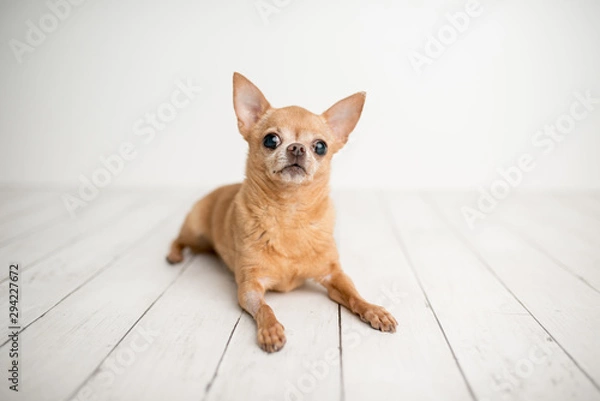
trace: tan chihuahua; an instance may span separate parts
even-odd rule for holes
[[[347,308],[376,329],[394,333],[397,323],[393,316],[381,306],[370,304],[360,296],[350,278],[342,271],[334,238],[334,209],[329,196],[330,163],[333,155],[343,147],[358,121],[365,101],[365,92],[360,92],[339,101],[321,115],[317,115],[297,106],[272,108],[258,88],[241,74],[234,72],[233,81],[234,107],[240,132],[249,145],[244,183],[220,187],[196,203],[186,218],[178,236],[173,242],[167,259],[170,264],[183,261],[183,249],[188,247],[195,252],[215,251],[233,272],[237,283],[239,304],[255,319],[258,331],[258,342],[263,351],[272,352],[280,350],[286,342],[284,328],[279,322],[270,306],[265,303],[264,293],[269,290],[287,292],[301,285],[309,278],[325,286],[331,299]]]

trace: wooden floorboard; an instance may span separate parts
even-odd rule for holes
[[[550,225],[559,229],[566,233],[595,248],[600,247],[600,225],[597,219],[593,216],[580,208],[573,207],[564,203],[552,196],[524,194],[516,197],[512,204],[521,206],[526,209],[529,215],[541,224]],[[496,217],[499,219],[504,219],[503,213],[498,213]],[[500,210],[510,210],[510,208],[505,208]]]
[[[150,236],[147,229],[137,235],[143,240],[124,256],[92,279],[79,291],[73,293],[46,312],[32,326],[21,333],[21,338],[28,351],[23,353],[22,364],[29,368],[23,372],[23,382],[27,383],[27,390],[36,396],[36,400],[62,400],[72,396],[75,392],[131,330],[136,322],[141,318],[182,272],[183,265],[176,267],[169,266],[164,259],[166,246],[180,224],[173,219],[167,219],[164,225],[153,226]],[[4,385],[0,390],[0,397],[8,397],[8,389]],[[66,366],[75,367],[66,376],[61,368]],[[170,215],[176,205],[171,204]],[[143,219],[151,216],[147,211]],[[178,213],[176,217],[181,218],[183,213]]]
[[[21,320],[21,326],[26,327],[48,311],[67,296],[108,267],[112,266],[118,260],[135,244],[143,241],[146,234],[165,218],[171,215],[175,207],[170,200],[157,200],[146,204],[128,215],[115,224],[91,235],[84,241],[78,243],[55,254],[22,273],[19,279],[22,287],[33,296],[24,296],[21,302],[21,309],[23,316]],[[9,282],[0,283],[0,304],[8,304],[8,288]],[[8,331],[8,325],[4,323],[0,329],[0,337],[5,339]],[[8,316],[2,315],[1,321],[6,323]],[[163,249],[168,248],[166,242]],[[4,343],[9,340],[4,340],[0,344]]]
[[[491,216],[490,221],[504,227],[519,237],[522,242],[530,245],[553,260],[556,264],[576,277],[595,291],[600,292],[600,251],[600,231],[595,234],[595,228],[600,226],[595,220],[582,218],[579,214],[573,215],[573,211],[547,197],[537,196],[525,196],[519,198],[518,202],[499,211],[497,216]],[[568,228],[578,221],[579,229],[575,230]],[[568,227],[563,221],[568,221]],[[565,212],[568,217],[564,218]]]
[[[24,195],[22,191],[17,191],[1,190],[0,188],[0,206],[4,207],[16,198],[23,198]]]
[[[281,351],[274,354],[266,354],[257,345],[256,325],[250,315],[243,313],[213,382],[204,400],[244,399],[248,393],[257,399],[276,400],[301,398],[315,400],[323,399],[338,400],[340,396],[340,368],[339,361],[338,308],[336,304],[329,300],[322,289],[308,284],[303,288],[287,294],[272,293],[267,295],[266,299],[285,328],[287,343]],[[226,293],[234,304],[236,297],[235,289],[232,293]],[[237,377],[236,386],[231,385],[231,377]],[[336,355],[332,363],[328,362],[331,354]]]
[[[23,238],[39,230],[71,217],[61,200],[59,194],[50,194],[40,193],[39,198],[35,195],[33,204],[26,207],[21,207],[19,211],[7,216],[3,222],[0,222],[0,247],[4,246],[20,238]]]
[[[21,272],[30,268],[41,261],[50,257],[57,252],[70,246],[74,246],[78,242],[86,240],[94,231],[110,224],[114,224],[114,220],[132,213],[134,207],[141,207],[146,200],[139,195],[125,194],[117,194],[106,197],[91,205],[74,218],[66,219],[55,225],[35,232],[30,236],[10,243],[0,248],[0,259],[4,264],[13,263],[19,263]],[[4,282],[9,272],[3,269],[0,273],[0,282]]]
[[[553,197],[566,206],[577,210],[581,213],[594,218],[600,224],[600,200],[594,197],[594,195],[589,193],[577,194],[567,194],[561,193],[559,194],[555,194]]]
[[[377,332],[347,311],[343,310],[342,323],[343,368],[346,400],[384,399],[393,394],[394,399],[427,400],[439,399],[450,400],[471,400],[469,386],[465,381],[431,309],[394,234],[393,224],[387,211],[385,201],[373,193],[347,193],[339,199],[338,216],[340,228],[340,247],[342,266],[355,282],[360,293],[368,300],[388,308],[395,316],[399,323],[398,331],[393,334]]]
[[[545,400],[552,396],[571,399],[586,400],[597,391],[586,377],[574,366],[556,344],[547,341],[547,334],[535,319],[486,267],[423,199],[418,196],[390,196],[390,203],[398,232],[426,293],[469,384],[478,399],[500,399],[504,397],[526,400]],[[538,368],[524,380],[515,373],[517,384],[509,372],[519,372],[530,365],[528,359],[532,355],[541,359],[547,354],[552,354],[556,363],[546,363],[545,368]],[[548,382],[563,384],[548,388]]]
[[[58,193],[45,191],[23,192],[6,192],[0,200],[0,226],[2,226],[6,223],[19,217],[28,214],[36,209],[43,208],[49,201],[53,201],[60,198],[59,197]]]
[[[599,399],[600,367],[600,350],[597,339],[597,334],[600,330],[600,295],[595,291],[559,266],[550,258],[492,220],[482,223],[478,231],[468,230],[459,212],[460,204],[446,198],[438,198],[436,204],[440,211],[464,241],[505,287],[511,291],[519,302],[536,320],[552,341],[557,344],[562,352],[552,352],[551,357],[567,355],[571,363],[571,379],[580,372],[595,389],[595,393],[588,393],[586,399]],[[535,368],[535,372],[541,371],[545,364]],[[562,365],[569,366],[565,360]],[[580,384],[586,383],[580,380]]]
[[[185,263],[172,267],[163,260],[169,245],[196,196],[188,192],[115,191],[106,193],[72,218],[60,201],[60,191],[0,190],[0,261],[5,265],[16,262],[21,265],[21,390],[17,395],[2,384],[0,399],[5,400],[226,400],[330,400],[351,401],[368,399],[514,401],[600,400],[600,204],[599,193],[576,192],[516,194],[501,202],[470,230],[459,209],[473,201],[473,193],[388,193],[369,191],[343,191],[335,196],[338,221],[335,232],[343,267],[366,299],[387,307],[400,323],[395,334],[377,332],[328,298],[324,289],[312,282],[288,294],[267,293],[267,300],[286,329],[287,343],[282,351],[269,355],[258,349],[255,322],[238,307],[234,277],[215,255],[189,255]],[[8,313],[0,313],[0,365],[8,361]],[[0,270],[0,305],[8,310],[7,268]]]
[[[235,296],[235,284],[233,277],[215,257],[210,255],[200,255],[188,260],[185,270],[170,288],[157,300],[155,304],[136,324],[118,345],[75,392],[80,395],[90,393],[99,399],[113,400],[124,399],[162,400],[175,398],[179,400],[200,400],[206,392],[207,385],[212,381],[215,370],[223,354],[233,329],[241,315]],[[115,372],[108,360],[118,361],[133,350],[136,359],[121,371]],[[107,386],[102,378],[109,374],[113,380]],[[146,340],[140,335],[145,332],[151,333]],[[149,370],[148,366],[159,366],[162,368]],[[162,266],[166,270],[172,266]],[[133,349],[141,341],[141,346]]]

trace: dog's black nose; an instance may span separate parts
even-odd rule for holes
[[[287,147],[287,151],[291,154],[295,156],[301,156],[305,154],[306,152],[306,148],[301,144],[297,143],[293,143]]]

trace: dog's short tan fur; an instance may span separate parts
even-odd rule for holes
[[[229,185],[217,189],[196,203],[184,222],[179,235],[172,244],[167,260],[172,264],[183,261],[183,248],[188,247],[195,252],[215,251],[234,273],[238,288],[238,302],[257,322],[259,346],[268,352],[279,351],[285,343],[284,329],[264,299],[265,292],[269,290],[287,292],[301,285],[308,279],[313,279],[324,286],[332,299],[349,309],[374,328],[394,333],[397,323],[393,316],[382,307],[368,303],[358,293],[351,280],[341,269],[337,249],[333,238],[334,210],[329,195],[330,162],[332,155],[342,148],[359,119],[365,99],[365,93],[358,93],[342,100],[319,116],[299,107],[272,108],[258,88],[240,74],[235,73],[233,78],[234,88],[234,106],[240,132],[249,144],[245,181],[241,184]],[[280,139],[280,145],[273,150],[262,144],[267,134],[276,134]],[[328,149],[326,155],[317,155],[315,147],[318,140],[324,141]]]

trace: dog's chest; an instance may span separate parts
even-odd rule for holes
[[[283,280],[291,280],[295,282],[295,278],[312,276],[315,269],[327,262],[331,249],[334,244],[331,229],[326,221],[294,220],[267,216],[255,222],[254,228],[248,238],[245,248],[252,253],[262,261],[265,269],[276,272],[276,276]],[[270,271],[269,276],[273,275]]]
[[[263,253],[273,256],[278,256],[297,263],[320,254],[328,245],[332,236],[323,226],[320,222],[304,222],[289,224],[272,221],[267,221],[261,224],[261,231],[259,235],[258,245],[261,249]]]

